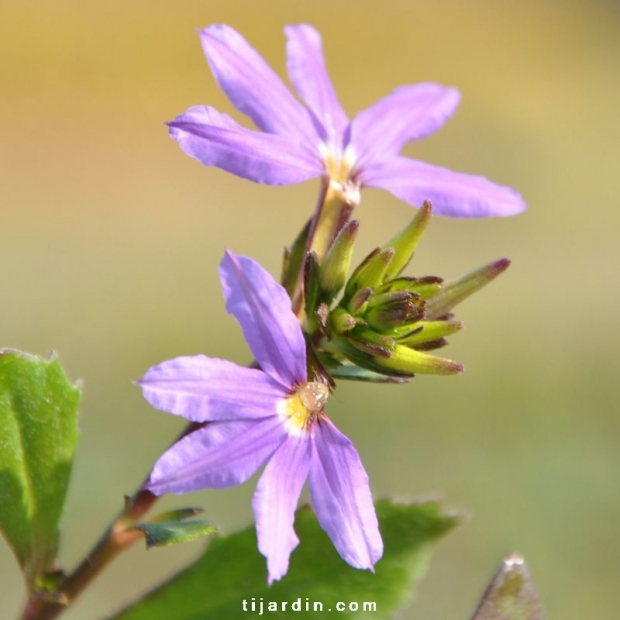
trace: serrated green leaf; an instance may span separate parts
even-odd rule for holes
[[[116,620],[234,620],[244,616],[243,604],[250,612],[252,599],[257,603],[261,601],[269,618],[283,620],[291,617],[293,603],[299,600],[304,618],[311,620],[324,619],[329,609],[335,613],[337,602],[357,603],[360,610],[347,613],[348,618],[377,620],[391,618],[395,610],[401,608],[410,601],[414,587],[426,570],[434,543],[458,523],[459,517],[442,515],[439,505],[433,502],[411,505],[401,505],[380,500],[376,506],[385,547],[384,556],[377,564],[375,573],[353,569],[340,558],[309,508],[303,508],[297,512],[295,527],[301,542],[292,555],[289,573],[283,580],[268,588],[265,559],[257,552],[255,531],[253,527],[223,539],[215,539],[202,557],[193,565],[128,609],[116,616]],[[377,604],[374,610],[364,610],[364,602]],[[323,611],[314,610],[314,603],[322,603]],[[268,603],[277,604],[277,611],[268,609]],[[287,603],[286,609],[282,609],[282,603]]]
[[[22,568],[28,584],[32,588],[43,574],[53,570],[58,546],[58,527],[66,495],[78,434],[76,420],[81,390],[69,382],[57,358],[53,355],[46,360],[11,350],[0,350],[0,528],[13,550]]]
[[[526,564],[522,557],[516,554],[510,554],[503,562],[484,594],[471,620],[545,620],[545,616]]]
[[[142,531],[145,536],[147,548],[156,547],[160,547],[193,541],[199,538],[216,532],[215,526],[211,523],[204,521],[184,521],[179,520],[175,521],[148,522],[138,524],[132,528]]]

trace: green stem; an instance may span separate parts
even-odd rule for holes
[[[321,180],[321,187],[306,244],[306,253],[311,252],[315,253],[319,262],[323,259],[337,234],[349,219],[354,207],[348,204],[342,200],[342,193],[334,190],[330,184],[330,179],[326,177]],[[293,312],[303,321],[304,293],[303,295],[304,259],[300,264],[296,283],[292,297],[293,303]]]
[[[143,532],[132,528],[146,515],[159,497],[144,488],[145,481],[132,497],[127,499],[125,507],[114,520],[89,553],[72,573],[63,577],[54,592],[31,591],[21,616],[21,620],[52,620],[64,612],[103,569],[114,559],[138,540],[143,539]],[[175,442],[203,425],[190,422]]]

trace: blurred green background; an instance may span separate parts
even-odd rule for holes
[[[163,123],[193,104],[210,104],[231,114],[232,108],[211,77],[194,30],[218,21],[237,27],[284,75],[284,24],[308,21],[322,31],[329,69],[342,102],[351,115],[402,84],[428,80],[459,87],[464,100],[457,114],[439,134],[406,148],[409,155],[461,171],[478,173],[521,190],[530,209],[518,218],[474,221],[434,219],[410,271],[452,277],[500,256],[511,256],[514,265],[501,279],[459,309],[468,329],[454,338],[446,354],[467,364],[467,373],[457,378],[418,377],[408,386],[343,385],[330,401],[329,415],[359,448],[376,495],[406,499],[442,496],[447,507],[464,511],[471,519],[440,545],[428,576],[403,619],[466,619],[502,556],[513,549],[525,554],[550,618],[616,618],[620,572],[620,422],[617,409],[618,193],[620,10],[614,2],[459,1],[182,1],[62,0],[31,2],[0,0],[0,345],[42,354],[57,350],[71,377],[85,381],[80,445],[64,521],[63,564],[69,567],[81,557],[183,423],[148,407],[132,382],[154,363],[182,354],[206,353],[246,363],[250,357],[235,322],[225,314],[216,269],[224,247],[252,256],[277,275],[282,247],[290,242],[313,208],[318,183],[282,188],[257,186],[188,159],[167,136]],[[118,561],[66,615],[68,620],[97,618],[142,592],[147,585],[200,552],[200,544],[146,553],[138,546]],[[362,224],[358,256],[387,239],[410,219],[411,209],[385,192],[367,190],[357,214]],[[226,533],[250,524],[253,481],[239,488],[165,500],[165,506],[202,505]],[[14,618],[23,598],[21,580],[8,548],[0,541],[0,618]]]

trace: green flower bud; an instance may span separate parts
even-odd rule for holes
[[[340,291],[344,286],[350,266],[354,247],[354,243],[359,229],[359,221],[353,220],[347,223],[339,232],[327,253],[320,266],[318,274],[319,284],[325,301],[331,301]]]
[[[380,285],[383,281],[387,270],[394,256],[394,251],[392,248],[382,249],[378,248],[368,256],[354,272],[348,282],[345,289],[345,298],[350,298],[360,289],[368,287],[373,288]]]
[[[442,358],[401,345],[396,345],[389,357],[376,357],[376,363],[387,369],[397,371],[400,373],[415,374],[417,373],[447,375],[462,373],[464,369],[462,365],[454,361]]]
[[[394,251],[394,257],[385,273],[385,279],[392,279],[398,276],[409,263],[413,255],[418,243],[430,220],[432,209],[430,201],[425,201],[422,206],[417,212],[411,223],[390,241],[383,246],[384,248],[392,248]]]
[[[485,286],[509,267],[510,263],[510,259],[504,258],[488,264],[480,268],[468,273],[453,281],[443,285],[438,293],[428,300],[426,307],[426,312],[427,318],[432,319],[438,318],[444,315],[465,299]]]
[[[509,260],[501,259],[448,283],[435,276],[417,277],[402,276],[401,272],[409,262],[431,215],[431,205],[426,203],[409,225],[386,245],[371,252],[354,271],[347,282],[346,277],[359,227],[356,221],[349,222],[339,233],[320,266],[312,253],[306,260],[305,289],[307,314],[305,328],[327,372],[336,371],[339,377],[368,380],[407,381],[416,373],[451,375],[464,371],[462,364],[428,353],[447,345],[447,337],[461,330],[464,324],[451,318],[450,309],[487,284],[508,267]],[[336,297],[343,290],[341,298]]]
[[[330,326],[333,333],[338,334],[343,334],[350,331],[356,327],[357,323],[356,319],[342,308],[335,308],[330,314]]]

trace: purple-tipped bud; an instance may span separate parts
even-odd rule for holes
[[[468,273],[450,282],[444,283],[440,292],[427,301],[426,308],[426,319],[435,319],[443,316],[458,304],[468,297],[482,288],[506,270],[510,264],[510,260],[506,258],[502,258],[478,269]]]

